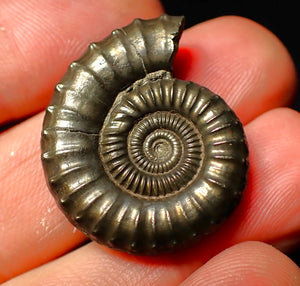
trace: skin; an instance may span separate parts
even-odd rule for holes
[[[247,19],[231,16],[222,17],[199,24],[184,32],[174,66],[175,75],[180,78],[194,81],[207,87],[224,98],[235,111],[245,126],[250,152],[250,167],[248,184],[241,202],[237,209],[221,228],[198,244],[178,253],[151,258],[128,255],[88,241],[84,235],[70,224],[58,209],[46,186],[40,160],[40,133],[45,107],[49,102],[54,86],[64,74],[69,63],[80,56],[90,42],[100,40],[115,28],[126,25],[134,18],[154,18],[163,12],[159,2],[148,0],[140,1],[126,0],[122,1],[70,0],[62,2],[58,0],[41,1],[1,0],[0,5],[0,54],[6,56],[0,58],[0,122],[3,126],[9,122],[21,121],[0,134],[0,244],[0,283],[6,286],[26,285],[223,285],[300,285],[300,269],[283,253],[299,244],[300,222],[300,182],[300,153],[294,151],[299,149],[300,137],[300,113],[286,107],[291,102],[296,89],[296,74],[293,62],[285,47],[270,31]],[[279,250],[269,244],[280,246]]]

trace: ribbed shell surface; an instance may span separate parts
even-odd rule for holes
[[[182,247],[206,234],[232,212],[239,201],[246,182],[248,151],[242,126],[235,114],[219,96],[194,83],[172,78],[172,64],[183,27],[183,18],[164,15],[156,19],[134,21],[129,26],[113,31],[111,35],[100,42],[91,44],[87,52],[78,60],[72,63],[64,78],[57,86],[50,104],[46,111],[42,134],[42,160],[49,187],[58,204],[70,221],[92,239],[105,245],[131,253],[154,255]]]

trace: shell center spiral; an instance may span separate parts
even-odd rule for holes
[[[131,131],[128,137],[128,152],[131,160],[140,170],[148,173],[163,174],[175,168],[182,158],[183,152],[183,143],[181,139],[171,128],[166,122],[162,122],[162,118],[168,118],[169,115],[165,112],[157,112],[147,116],[137,123]]]
[[[105,169],[110,178],[117,186],[126,191],[139,195],[150,197],[164,196],[174,193],[183,189],[194,179],[199,171],[202,160],[202,144],[201,137],[198,130],[192,122],[178,113],[167,111],[155,111],[133,121],[129,133],[119,131],[117,137],[109,128],[102,130],[102,141],[100,145],[100,155]],[[115,126],[114,119],[108,125]],[[120,138],[117,142],[115,138]]]
[[[167,162],[172,159],[172,154],[176,152],[176,154],[180,152],[180,149],[178,145],[178,138],[176,138],[176,135],[166,130],[157,130],[148,135],[143,145],[144,149],[145,156],[147,156],[147,158],[153,162],[157,162],[162,163]]]

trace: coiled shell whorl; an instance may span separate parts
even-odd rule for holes
[[[163,15],[157,19],[145,20],[135,19],[130,25],[112,32],[110,36],[98,43],[91,43],[86,53],[78,60],[72,63],[61,82],[57,85],[44,119],[41,144],[43,166],[50,190],[59,206],[70,221],[92,239],[102,244],[131,253],[155,255],[182,247],[208,233],[234,210],[240,199],[246,183],[248,151],[242,125],[234,113],[221,98],[204,87],[172,77],[172,64],[183,28],[183,17]]]

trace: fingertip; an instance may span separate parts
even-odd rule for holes
[[[260,242],[251,241],[242,243],[225,250],[213,258],[195,272],[182,283],[181,286],[190,285],[188,286],[201,285],[237,285],[241,286],[252,285],[263,285],[268,286],[299,285],[300,279],[300,270],[288,257],[273,247],[267,244]]]
[[[47,188],[42,168],[40,156],[41,156],[39,145],[43,114],[41,113],[4,132],[0,138],[0,168],[1,194],[0,205],[1,213],[6,215],[0,215],[0,239],[1,243],[0,256],[0,283],[49,261],[71,250],[86,241],[87,237],[68,222],[56,205],[50,193]]]
[[[175,71],[181,78],[191,80],[207,87],[224,98],[237,113],[245,124],[260,114],[275,107],[288,105],[291,101],[297,87],[297,78],[294,63],[288,51],[281,41],[269,30],[257,23],[249,19],[237,16],[223,16],[199,24],[185,31],[182,37],[181,46],[178,57],[175,61]]]
[[[255,239],[271,241],[275,238],[285,238],[299,230],[300,220],[299,214],[300,206],[298,198],[299,194],[300,154],[298,151],[298,147],[300,140],[300,113],[289,108],[278,108],[269,111],[258,117],[247,125],[245,129],[248,141],[250,166],[248,184],[242,201],[243,205],[244,224],[240,224],[239,237],[252,237],[255,232]]]
[[[6,55],[0,58],[0,124],[14,121],[39,112],[48,104],[55,85],[63,75],[71,61],[77,58],[86,50],[89,43],[93,41],[99,41],[109,34],[114,29],[127,25],[136,17],[147,18],[154,18],[164,12],[159,1],[150,0],[138,1],[131,0],[121,1],[96,0],[76,1],[58,1],[16,0],[14,1],[0,1],[1,24],[0,39],[0,55]]]

